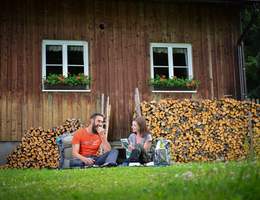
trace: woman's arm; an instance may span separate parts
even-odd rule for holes
[[[143,148],[144,146],[145,151],[149,151],[152,145],[152,141],[147,141],[145,142]]]
[[[148,133],[145,138],[146,138],[145,142],[143,148],[144,146],[145,151],[149,151],[152,145],[152,137],[150,133]]]
[[[136,135],[133,133],[132,132],[128,138],[128,144],[129,142],[128,150],[131,151],[135,149],[135,145]]]

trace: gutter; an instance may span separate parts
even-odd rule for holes
[[[237,48],[238,62],[239,72],[240,90],[240,96],[241,100],[243,100],[247,99],[247,93],[246,74],[245,58],[244,53],[244,39],[246,35],[247,35],[255,21],[259,12],[256,5],[258,4],[255,1],[253,4],[253,14],[248,24],[245,28],[244,30],[237,41]],[[241,26],[242,26],[241,19],[242,21],[242,16],[240,12],[240,22]],[[241,28],[242,31],[242,27]]]

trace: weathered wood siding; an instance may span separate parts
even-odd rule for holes
[[[87,120],[90,114],[96,110],[101,93],[111,96],[112,110],[109,139],[114,140],[127,136],[130,128],[134,104],[134,88],[138,87],[143,99],[147,100],[165,96],[203,98],[220,98],[226,95],[237,96],[238,86],[238,80],[235,50],[239,31],[239,7],[217,4],[176,4],[172,2],[163,3],[148,1],[96,1],[80,0],[74,1],[44,0],[40,1],[26,0],[18,0],[8,1],[1,1],[0,14],[0,82],[1,86],[0,97],[0,141],[11,141],[20,140],[26,129],[40,126],[47,128],[59,125],[67,118],[79,118],[83,121]],[[90,74],[93,80],[90,93],[58,93],[41,91],[41,44],[43,39],[76,40],[83,40],[89,42],[89,56]],[[150,76],[150,67],[149,46],[150,42],[176,42],[192,44],[194,78],[201,80],[201,84],[197,94],[156,94],[152,93],[147,83]],[[214,94],[210,89],[209,67],[212,66]],[[100,29],[100,24],[104,24],[104,30]]]

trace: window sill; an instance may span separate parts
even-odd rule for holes
[[[53,85],[44,84],[42,88],[42,91],[45,92],[89,92],[91,91],[89,85],[78,85],[74,86],[66,85],[61,84]]]
[[[152,90],[152,93],[197,93],[197,90]]]
[[[92,91],[90,90],[51,90],[43,89],[42,92],[87,92],[88,93]]]
[[[197,93],[197,89],[193,88],[195,89],[190,88],[174,87],[158,86],[152,86],[151,89],[152,93]]]

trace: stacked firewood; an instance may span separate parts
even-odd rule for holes
[[[258,121],[255,124],[253,130],[253,143],[254,153],[257,158],[260,159],[260,120],[258,117]],[[258,111],[258,116],[260,112],[260,111]],[[256,121],[255,119],[254,121]]]
[[[32,128],[26,131],[23,137],[21,142],[15,150],[8,156],[7,161],[8,161],[6,167],[13,168],[57,168],[59,163],[59,154],[58,147],[56,143],[56,137],[66,132],[70,132],[71,133],[75,131],[81,127],[80,121],[76,119],[67,119],[61,126],[46,130],[42,128]]]
[[[181,100],[165,99],[158,102],[154,101],[148,102],[142,102],[141,106],[142,114],[146,119],[149,128],[154,138],[163,137],[169,139],[172,143],[172,157],[174,161],[179,162],[199,161],[228,160],[236,160],[246,158],[249,154],[249,149],[251,139],[249,135],[250,129],[251,128],[253,135],[253,144],[256,155],[260,155],[260,105],[251,102],[243,101],[239,101],[232,99],[210,100],[202,100],[200,101],[187,99]],[[252,118],[248,116],[252,114]],[[250,128],[248,124],[252,124]]]

